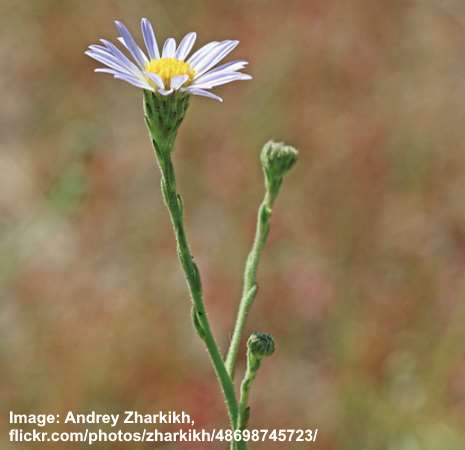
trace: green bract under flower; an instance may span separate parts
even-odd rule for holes
[[[149,91],[144,91],[144,112],[147,125],[151,136],[155,144],[159,150],[163,151],[165,145],[171,151],[173,142],[179,127],[183,120],[188,107],[189,97],[186,93],[176,93],[170,96],[161,96]]]

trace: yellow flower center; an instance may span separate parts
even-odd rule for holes
[[[175,58],[161,58],[156,60],[150,60],[146,67],[146,71],[154,73],[161,77],[166,88],[170,88],[170,82],[171,78],[181,75],[188,75],[189,79],[185,82],[188,84],[192,81],[195,75],[195,70],[187,62],[181,61]]]

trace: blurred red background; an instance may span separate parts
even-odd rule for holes
[[[212,1],[43,0],[31,2],[1,0],[3,69],[1,73],[0,168],[1,285],[0,400],[5,412],[0,448],[32,448],[8,442],[6,412],[120,411],[126,409],[149,411],[185,409],[194,416],[197,427],[225,427],[228,419],[205,351],[191,326],[188,293],[176,258],[171,227],[159,191],[159,176],[143,121],[140,90],[92,71],[97,65],[82,53],[100,37],[116,38],[112,20],[121,19],[136,33],[139,17],[148,16],[156,26],[159,40],[197,30],[200,42],[233,38],[242,41],[232,57],[248,59],[254,80],[217,89],[225,104],[194,97],[178,138],[175,159],[193,252],[202,272],[206,301],[217,340],[226,348],[240,294],[242,267],[252,240],[256,210],[264,189],[258,157],[262,144],[270,138],[284,140],[300,149],[300,162],[286,180],[273,214],[271,237],[259,270],[260,289],[247,329],[271,332],[277,341],[277,353],[263,364],[252,392],[251,428],[319,428],[317,450],[460,450],[465,448],[464,272],[465,258],[465,3],[458,1],[292,1],[250,0]],[[252,449],[305,448],[301,443],[251,445]],[[44,444],[40,448],[85,448],[85,444]],[[135,444],[101,444],[99,448],[132,449]],[[205,448],[206,444],[159,446],[183,449]]]

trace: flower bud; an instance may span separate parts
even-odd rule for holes
[[[261,162],[266,175],[269,182],[276,180],[282,179],[285,173],[290,170],[297,160],[298,155],[298,151],[293,147],[280,142],[268,141],[263,147],[261,154]]]
[[[252,356],[253,356],[258,360],[273,354],[275,350],[275,345],[273,337],[267,333],[254,332],[249,338],[247,344],[248,350]]]

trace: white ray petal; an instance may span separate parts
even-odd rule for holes
[[[106,48],[109,51],[119,60],[123,63],[124,63],[126,67],[130,68],[132,72],[136,73],[140,71],[139,67],[134,63],[115,45],[111,42],[107,40],[104,39],[100,39],[100,40]]]
[[[176,48],[176,42],[174,38],[168,38],[165,42],[163,47],[162,56],[164,58],[172,58],[175,56]]]
[[[191,50],[196,40],[196,36],[197,36],[195,32],[191,32],[186,35],[182,40],[179,45],[175,56],[178,60],[184,61],[187,56]]]
[[[117,60],[110,55],[106,54],[106,53],[95,50],[90,50],[83,52],[88,56],[109,67],[116,70],[130,74],[134,74],[127,70],[125,66],[124,66]]]
[[[242,80],[249,80],[253,78],[250,75],[237,72],[218,72],[220,73],[207,74],[194,82],[193,85],[194,86],[208,89],[235,81]]]
[[[200,59],[195,65],[192,65],[198,76],[199,76],[206,72],[215,65],[227,56],[238,45],[239,41],[226,41]]]
[[[145,67],[145,60],[140,55],[144,53],[137,44],[134,39],[132,35],[123,23],[119,21],[115,21],[116,26],[121,36],[124,40],[124,42],[128,49],[130,53],[134,58],[138,64],[142,69]]]
[[[141,20],[141,28],[145,44],[150,58],[153,59],[159,59],[160,57],[159,49],[154,30],[150,22],[146,17]]]
[[[190,94],[202,96],[216,100],[220,102],[224,102],[222,98],[208,91],[201,89],[193,87],[186,88],[186,92],[190,93]]]
[[[157,86],[160,89],[164,89],[165,87],[162,78],[157,74],[150,72],[145,72],[145,75],[149,77]]]
[[[137,49],[134,51],[137,51],[139,55],[139,60],[144,62],[143,67],[145,67],[149,60],[148,59],[144,52],[138,46]],[[121,43],[122,43],[125,48],[129,51],[129,47],[124,38],[120,37],[118,37],[117,40]]]
[[[221,65],[213,69],[212,69],[204,75],[227,71],[229,72],[242,70],[244,68],[248,65],[248,62],[244,60],[235,60]],[[199,76],[195,76],[194,79],[199,78]],[[203,75],[202,75],[200,77],[205,76]]]
[[[173,89],[167,89],[169,90],[164,89],[160,89],[159,91],[158,89],[158,93],[159,93],[164,96],[165,96],[169,95],[173,93]]]
[[[221,44],[220,42],[216,41],[212,41],[199,49],[186,61],[192,66],[201,58],[207,53],[211,51],[217,46]]]
[[[175,76],[171,79],[170,86],[172,89],[177,90],[189,79],[189,76],[187,75],[177,75],[179,76]]]
[[[153,89],[148,83],[130,76],[123,74],[113,74],[114,78],[122,80],[127,82],[137,87],[144,89],[152,90],[153,92]]]

